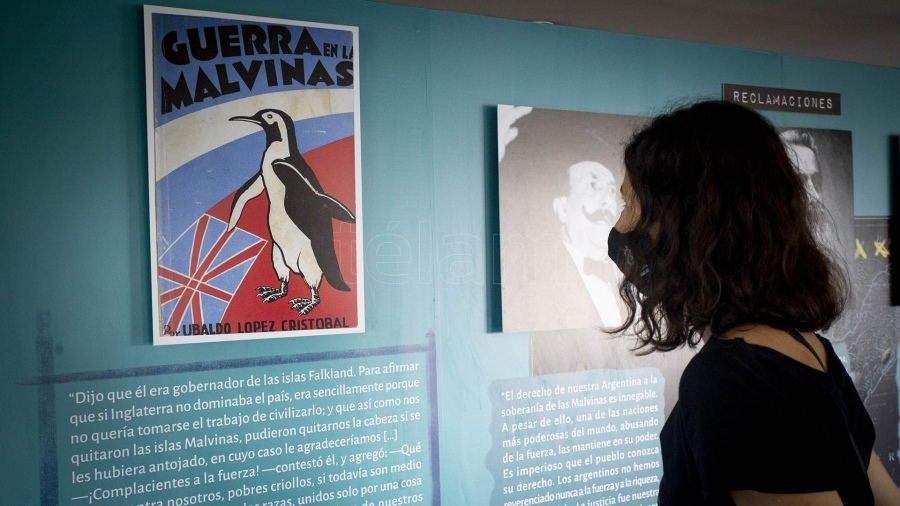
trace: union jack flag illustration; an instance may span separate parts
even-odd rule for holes
[[[221,321],[234,295],[251,266],[265,246],[267,241],[240,228],[226,233],[226,223],[208,214],[204,214],[183,233],[159,259],[159,272],[161,315],[163,327],[174,333],[181,325],[186,324]]]

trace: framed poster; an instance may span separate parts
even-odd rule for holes
[[[359,99],[358,30],[354,27],[145,6],[145,40],[147,85],[149,184],[154,345],[359,332],[364,330]]]

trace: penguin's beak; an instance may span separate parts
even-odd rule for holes
[[[258,125],[262,125],[261,121],[255,118],[251,117],[236,116],[229,119],[229,121],[243,121],[252,123]]]

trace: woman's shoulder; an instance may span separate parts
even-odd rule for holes
[[[817,333],[778,329],[763,325],[753,325],[731,330],[721,336],[713,335],[698,355],[698,367],[709,367],[719,362],[737,361],[741,363],[748,361],[773,361],[788,372],[805,374],[811,371],[828,373],[837,360],[833,347],[829,341]]]
[[[746,384],[748,374],[748,368],[752,368],[751,363],[757,360],[754,356],[758,351],[748,347],[741,341],[730,342],[712,337],[688,363],[682,374],[679,385],[679,400],[690,403],[694,399],[698,399],[698,404],[705,404],[708,397],[728,396],[733,389]]]
[[[761,351],[749,345],[742,339],[724,339],[714,336],[709,339],[687,364],[682,376],[682,380],[688,380],[712,377],[715,378],[720,375],[727,377],[731,376],[735,366],[741,367],[749,359],[753,359]]]
[[[679,398],[689,403],[704,404],[715,402],[752,404],[756,401],[770,405],[772,399],[789,399],[813,387],[818,388],[831,375],[811,366],[809,361],[803,362],[776,349],[749,342],[740,337],[726,339],[713,336],[690,361],[683,372],[679,386]],[[824,353],[829,363],[837,361],[830,344],[823,340]],[[810,353],[811,362],[815,360]]]

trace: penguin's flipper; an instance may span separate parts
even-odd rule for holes
[[[237,224],[240,218],[243,209],[247,202],[258,196],[264,191],[265,187],[261,171],[259,171],[236,191],[235,196],[232,202],[231,211],[227,231],[231,231]]]
[[[335,198],[323,192],[315,190],[310,181],[301,175],[302,179],[313,193],[313,197],[317,199],[314,205],[319,206],[325,211],[325,214],[337,220],[353,224],[355,223],[355,217],[350,210]],[[280,162],[276,162],[272,165],[278,164]],[[276,175],[278,170],[276,167]]]
[[[324,277],[332,287],[340,291],[352,291],[346,283],[343,278],[335,250],[333,238],[329,238],[321,236],[310,237],[312,250],[321,269]]]
[[[350,210],[336,199],[317,189],[315,185],[299,170],[295,166],[284,160],[275,160],[272,165],[277,176],[283,181],[293,179],[293,176],[299,176],[302,181],[308,186],[311,192],[319,199],[322,206],[332,218],[349,223],[355,223],[355,217]]]
[[[355,217],[344,205],[334,198],[324,193],[319,193],[317,196],[319,197],[323,206],[334,219],[353,224],[355,223]]]

